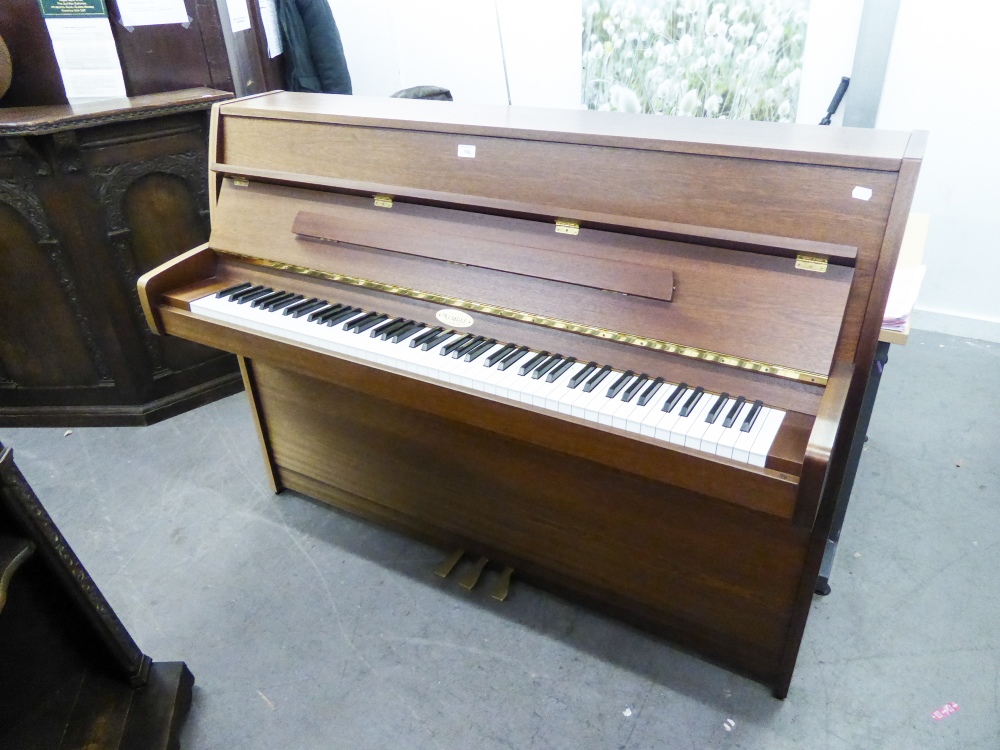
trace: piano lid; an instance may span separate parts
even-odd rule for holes
[[[313,94],[297,92],[276,92],[223,104],[222,116],[375,127],[595,145],[618,146],[627,138],[632,148],[755,158],[780,161],[880,169],[898,169],[911,133],[873,129],[681,117],[512,106],[482,105],[375,97]]]

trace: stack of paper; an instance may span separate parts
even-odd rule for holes
[[[909,318],[918,296],[921,284],[925,274],[926,266],[919,266],[896,269],[891,286],[885,310],[882,327],[904,333],[908,327]]]

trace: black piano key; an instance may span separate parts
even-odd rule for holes
[[[661,410],[667,413],[671,413],[683,395],[688,390],[688,385],[685,383],[680,383],[667,399]]]
[[[547,375],[546,382],[552,383],[559,379],[576,361],[576,359],[572,357],[567,358]]]
[[[468,351],[464,357],[464,361],[469,362],[473,362],[492,348],[497,343],[495,339],[488,339]]]
[[[384,314],[376,314],[376,317],[370,319],[353,326],[355,334],[361,334],[389,319],[389,316]]]
[[[491,367],[498,362],[503,359],[515,349],[517,345],[508,343],[496,352],[490,355],[484,362],[484,364],[487,368]]]
[[[317,300],[312,303],[300,306],[292,313],[292,317],[298,319],[311,312],[320,310],[327,307],[330,304],[324,300]]]
[[[611,371],[611,366],[605,365],[599,370],[589,379],[584,387],[584,392],[591,392],[604,380]]]
[[[372,330],[370,335],[372,338],[376,338],[386,333],[390,333],[397,328],[406,324],[407,320],[404,318],[394,318],[380,325]]]
[[[343,323],[364,312],[361,308],[353,307],[349,306],[330,316],[324,319],[325,324],[330,327],[338,325],[342,322]]]
[[[639,398],[638,406],[645,406],[655,395],[662,386],[664,382],[663,377],[657,377],[646,389]]]
[[[284,309],[283,311],[283,315],[290,315],[297,311],[299,308],[307,306],[319,301],[319,298],[310,298],[301,301]]]
[[[723,423],[723,428],[728,428],[732,427],[746,401],[744,397],[740,396],[736,400],[733,406],[728,413]]]
[[[281,290],[275,291],[263,296],[258,297],[251,302],[251,307],[258,308],[264,304],[269,303],[287,293]]]
[[[553,355],[551,357],[535,369],[531,375],[533,379],[539,379],[545,375],[563,360],[561,355]]]
[[[704,389],[698,386],[692,393],[687,400],[679,413],[679,417],[687,417],[697,405],[704,393]]]
[[[289,299],[295,295],[291,292],[280,292],[275,295],[270,297],[270,298],[259,305],[259,309],[266,311],[270,311],[273,305]]]
[[[354,317],[346,321],[342,329],[346,331],[351,331],[361,325],[373,319],[378,317],[379,313],[370,310],[363,315]]]
[[[384,331],[378,336],[384,341],[390,341],[396,333],[410,328],[416,325],[415,321],[408,319],[400,319],[400,322],[396,325],[391,326],[386,329],[383,325]]]
[[[321,325],[325,322],[328,317],[331,316],[344,309],[345,305],[338,303],[336,304],[331,304],[323,308],[315,310],[308,315],[307,320],[310,322],[315,322]]]
[[[646,374],[640,374],[637,378],[624,392],[622,398],[622,402],[631,402],[634,397],[638,394],[644,384],[649,381],[649,376]]]
[[[475,338],[470,334],[465,334],[465,335],[452,341],[446,345],[442,347],[439,353],[440,355],[445,356],[449,355],[459,347],[469,342]]]
[[[275,312],[291,305],[295,304],[303,299],[303,295],[293,294],[284,299],[273,301],[266,306],[268,312]]]
[[[606,394],[609,399],[614,399],[630,381],[631,381],[635,374],[632,370],[627,370],[613,383]]]
[[[538,366],[550,356],[550,352],[544,351],[538,353],[527,362],[519,368],[518,375],[523,376],[527,375],[533,371]]]
[[[243,297],[247,295],[252,294],[260,290],[264,289],[264,285],[255,285],[237,292],[230,294],[228,299],[232,302],[238,302]]]
[[[250,282],[242,282],[222,290],[216,293],[216,298],[220,298],[231,295],[249,288],[252,286]]]
[[[530,350],[526,347],[523,346],[518,348],[499,363],[497,369],[500,371],[504,371],[508,369],[530,352]]]
[[[755,400],[752,405],[743,423],[739,429],[743,432],[748,432],[751,430],[754,423],[763,406],[763,402],[760,400]]]
[[[724,392],[718,398],[718,399],[708,412],[705,421],[710,424],[714,424],[717,420],[722,411],[723,408],[729,398],[729,394]]]
[[[413,339],[410,343],[410,348],[415,348],[421,345],[426,341],[437,336],[444,331],[444,327],[435,327],[425,332]]]
[[[424,329],[423,325],[410,320],[407,325],[395,331],[387,340],[395,344],[400,343],[406,339],[419,333]]]
[[[468,342],[464,343],[452,351],[452,357],[458,359],[474,349],[486,340],[484,336],[478,336]]]
[[[577,373],[574,376],[570,381],[568,385],[569,389],[574,389],[580,385],[597,367],[597,363],[592,361],[586,365]]]
[[[255,292],[240,297],[237,301],[238,304],[244,304],[259,298],[270,294],[274,290],[268,286]]]
[[[445,342],[457,335],[455,331],[451,330],[446,330],[421,344],[420,348],[424,351],[428,351]]]

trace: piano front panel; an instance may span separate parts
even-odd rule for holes
[[[735,664],[760,679],[771,680],[776,670],[805,550],[807,530],[692,492],[395,402],[256,361],[252,370],[281,484],[357,514],[395,525],[442,546],[460,547],[516,568],[519,576],[565,588],[624,612],[648,626]]]
[[[824,375],[829,372],[853,273],[850,267],[831,265],[824,274],[795,269],[795,259],[584,229],[576,238],[557,235],[552,224],[397,203],[391,209],[375,208],[370,198],[318,194],[314,191],[252,183],[247,187],[234,187],[228,179],[220,196],[212,238],[213,247],[236,251],[265,236],[270,240],[257,253],[262,257],[502,306],[685,345],[692,345],[726,354]],[[508,243],[556,248],[568,263],[583,264],[599,253],[607,260],[624,257],[672,269],[676,289],[670,302],[606,291],[421,257],[406,238],[419,235],[447,246],[465,247],[479,239],[485,264]],[[305,213],[329,216],[327,232],[355,244],[351,245],[302,239],[291,230],[298,216]],[[413,254],[392,251],[396,247],[413,248]],[[580,256],[570,254],[579,246]]]
[[[241,167],[271,170],[293,181],[329,177],[411,187],[637,217],[858,246],[858,262],[842,336],[835,356],[852,361],[895,189],[896,171],[798,164],[770,160],[726,158],[696,154],[428,132],[241,117],[223,117],[223,170],[239,175]],[[476,145],[476,159],[457,158],[457,145]],[[856,186],[873,189],[869,201],[851,197]]]

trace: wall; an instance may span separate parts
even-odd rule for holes
[[[422,0],[419,4],[406,0],[389,0],[379,3],[359,3],[354,0],[329,0],[342,37],[356,95],[387,96],[402,88],[417,85],[439,85],[450,89],[457,102],[508,104],[501,40],[505,54],[511,102],[518,105],[567,107],[579,106],[581,13],[580,0]]]
[[[802,77],[796,123],[817,124],[824,116],[842,77],[851,76],[864,0],[812,0],[810,4],[808,28],[803,56]],[[832,126],[838,126],[842,123],[844,104],[831,119]]]
[[[877,123],[880,128],[930,130],[930,139],[912,210],[931,214],[925,258],[928,269],[912,325],[917,327],[1000,342],[1000,294],[996,293],[1000,272],[1000,149],[997,145],[1000,111],[996,80],[1000,59],[996,52],[996,30],[1000,15],[994,4],[970,0],[952,0],[945,15],[940,3],[927,0],[901,0],[895,35]]]

